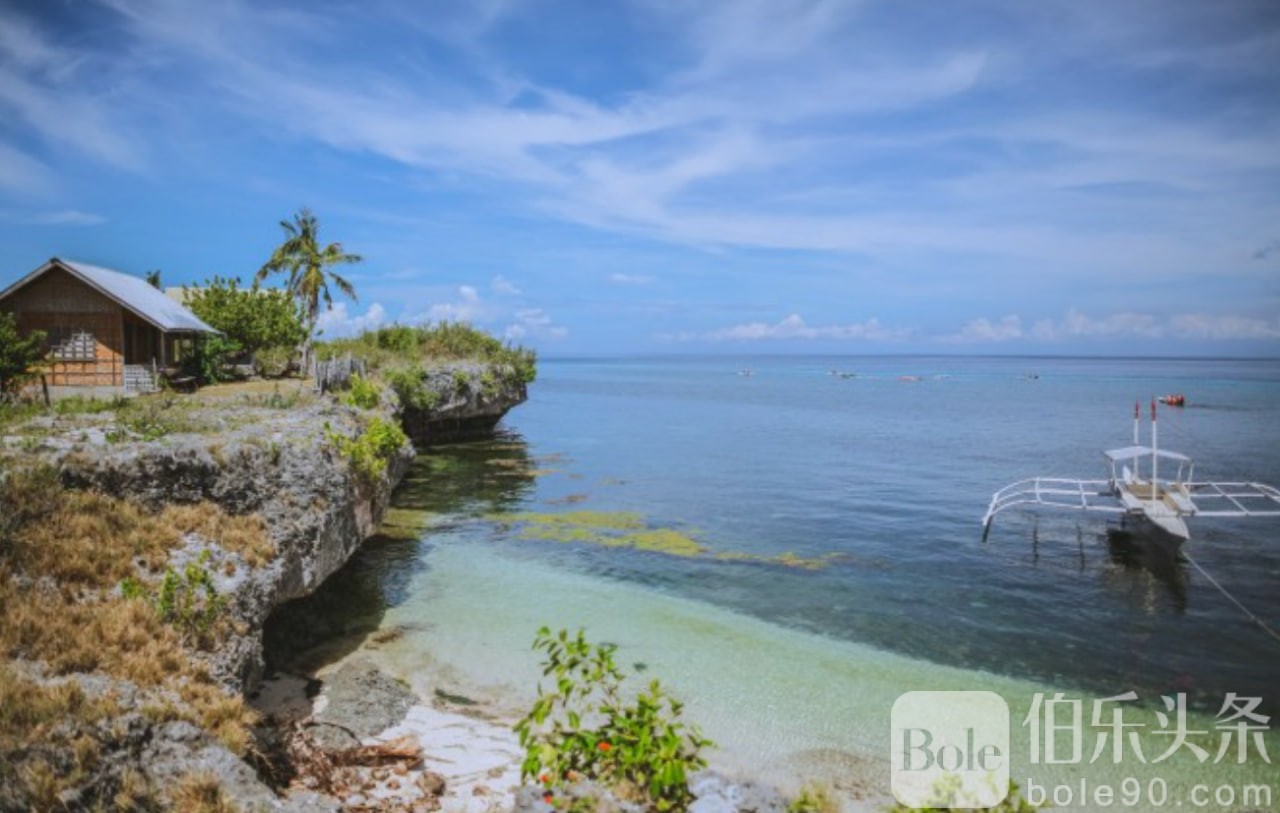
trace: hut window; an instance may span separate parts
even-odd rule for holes
[[[93,361],[96,356],[96,342],[92,334],[83,330],[59,327],[47,330],[47,341],[53,358],[62,361]]]

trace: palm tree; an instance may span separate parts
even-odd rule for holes
[[[161,272],[158,268],[150,271],[146,272],[145,277],[146,282],[158,290],[163,290],[161,279]]]
[[[316,216],[305,206],[293,218],[293,222],[280,221],[286,237],[256,274],[255,285],[259,284],[269,275],[275,273],[288,273],[287,289],[301,304],[306,321],[307,339],[304,348],[304,369],[307,369],[314,331],[320,312],[320,304],[322,299],[326,310],[332,308],[332,299],[329,288],[331,283],[344,294],[356,301],[355,290],[351,283],[331,270],[333,266],[363,261],[360,255],[344,252],[340,243],[334,242],[321,248],[317,239],[318,225]]]

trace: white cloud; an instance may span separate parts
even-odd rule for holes
[[[348,313],[347,302],[336,302],[332,308],[321,312],[317,320],[317,328],[325,339],[343,338],[353,336],[368,330],[374,330],[386,323],[386,311],[380,303],[372,303],[364,313],[359,315]]]
[[[1040,320],[1032,327],[1032,334],[1035,338],[1049,341],[1082,338],[1116,338],[1120,337],[1159,338],[1167,332],[1154,315],[1132,312],[1121,312],[1101,317],[1092,317],[1073,308],[1060,320]]]
[[[1280,317],[1265,319],[1234,315],[1184,314],[1173,317],[1170,321],[1171,332],[1175,335],[1190,338],[1220,340],[1243,339],[1280,339]]]
[[[973,342],[995,342],[1021,338],[1023,334],[1020,317],[1014,315],[1004,316],[999,322],[993,322],[984,317],[975,319],[968,322],[957,335],[946,337],[947,341],[960,343]]]
[[[649,275],[616,272],[610,275],[610,281],[619,285],[638,286],[651,284],[655,279]]]
[[[516,310],[515,321],[508,325],[503,332],[508,340],[517,341],[528,338],[557,340],[565,338],[568,334],[568,329],[562,326],[555,325],[551,316],[545,310],[538,308]]]
[[[518,286],[503,276],[498,274],[491,282],[490,286],[494,293],[501,295],[512,296],[518,296],[522,293]]]
[[[107,217],[74,209],[65,209],[57,211],[37,213],[24,218],[24,222],[36,225],[64,225],[81,226],[102,224],[107,222]]]
[[[455,300],[447,302],[437,302],[424,312],[411,316],[406,321],[411,324],[429,324],[441,321],[464,321],[469,324],[481,323],[489,314],[489,310],[480,299],[480,292],[473,286],[457,286]]]
[[[972,320],[958,333],[942,339],[952,343],[1001,341],[1027,339],[1049,343],[1086,339],[1127,339],[1263,340],[1280,338],[1280,317],[1262,318],[1241,315],[1192,313],[1160,317],[1149,313],[1123,312],[1101,316],[1092,316],[1071,308],[1061,319],[1044,319],[1036,321],[1029,331],[1023,330],[1021,317],[1010,315],[995,323],[984,317]]]
[[[837,325],[809,326],[799,314],[792,314],[775,323],[752,322],[719,329],[700,334],[685,334],[677,338],[685,340],[737,341],[788,340],[853,340],[888,341],[906,338],[910,334],[909,330],[885,328],[875,317],[860,323]]]
[[[53,174],[46,165],[25,153],[0,141],[0,188],[25,193],[40,192],[47,191],[54,182]]]

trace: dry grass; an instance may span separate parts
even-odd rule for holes
[[[174,809],[190,813],[238,813],[239,807],[226,799],[216,776],[208,773],[191,773],[180,780],[170,795],[170,800]]]
[[[10,482],[10,494],[0,494],[0,515],[11,505],[22,506],[21,531],[11,530],[8,534],[7,557],[20,571],[52,577],[61,583],[101,588],[112,587],[135,573],[136,563],[155,573],[163,569],[171,550],[179,545],[185,534],[195,534],[218,543],[223,549],[240,554],[251,566],[258,567],[269,561],[276,551],[260,516],[231,516],[212,503],[167,506],[157,514],[136,504],[96,493],[67,491],[47,482],[47,474],[39,468],[30,475],[15,472]],[[36,487],[40,487],[38,501],[30,494]]]
[[[197,534],[239,553],[253,566],[266,562],[274,552],[260,517],[231,517],[214,505],[170,506],[156,513],[130,502],[93,493],[64,491],[46,469],[10,471],[0,489],[0,673],[0,781],[17,782],[36,809],[59,809],[59,794],[88,780],[109,728],[98,724],[120,711],[114,697],[90,698],[72,681],[45,685],[23,676],[10,665],[11,658],[39,662],[54,676],[96,672],[133,683],[142,691],[148,713],[162,719],[185,719],[205,730],[238,755],[250,751],[256,715],[239,695],[228,693],[216,683],[201,659],[185,646],[180,632],[162,620],[148,601],[124,597],[116,587],[123,579],[161,571],[185,534]],[[218,811],[230,809],[194,781],[177,809]],[[150,792],[136,776],[105,804],[124,810],[137,808]]]
[[[59,794],[64,788],[82,783],[97,765],[101,754],[101,743],[84,731],[119,712],[118,704],[113,696],[89,697],[76,682],[48,684],[35,681],[18,673],[8,663],[0,662],[0,783],[15,782],[24,788],[35,810],[61,809]]]

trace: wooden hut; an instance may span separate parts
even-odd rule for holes
[[[50,355],[44,377],[54,394],[88,393],[99,394],[128,393],[155,389],[157,373],[180,361],[183,354],[200,335],[218,332],[190,312],[139,277],[88,264],[54,258],[0,292],[0,311],[15,313],[19,332],[44,331]]]

